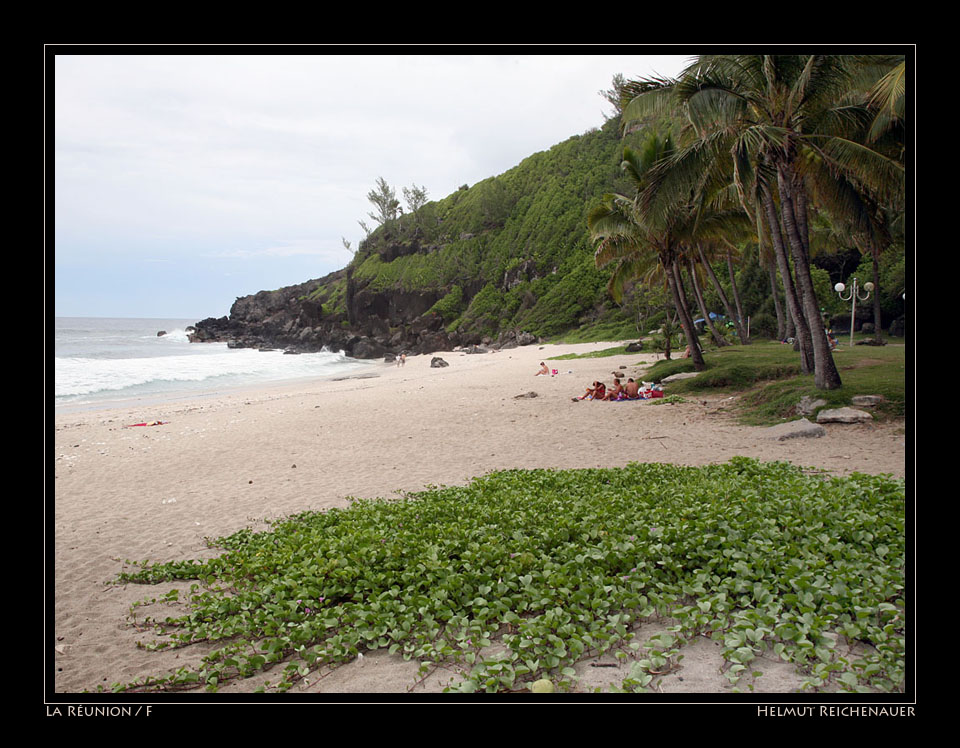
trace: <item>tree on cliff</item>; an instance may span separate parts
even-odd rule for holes
[[[396,197],[395,190],[389,186],[384,178],[378,177],[375,189],[368,193],[367,198],[375,206],[375,212],[368,213],[369,217],[383,227],[387,227],[389,223],[396,219],[400,204]]]
[[[426,187],[419,187],[414,183],[410,189],[406,187],[402,188],[408,211],[413,217],[414,225],[418,231],[422,222],[421,208],[427,203],[428,197],[428,193]]]

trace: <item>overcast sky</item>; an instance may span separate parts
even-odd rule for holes
[[[356,246],[364,234],[358,223],[373,209],[366,196],[382,176],[402,199],[402,187],[425,186],[432,201],[441,199],[460,187],[508,171],[526,157],[602,124],[612,108],[598,93],[611,87],[613,76],[676,75],[693,54],[678,48],[678,55],[277,55],[57,55],[53,66],[54,122],[55,314],[61,316],[180,317],[194,319],[227,315],[234,298],[323,276],[349,262],[342,238]]]

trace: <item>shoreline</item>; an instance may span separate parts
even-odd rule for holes
[[[379,376],[379,374],[344,374],[339,371],[321,376],[303,376],[258,383],[237,384],[204,389],[199,386],[195,389],[180,389],[141,395],[98,399],[74,403],[54,404],[53,411],[55,416],[64,416],[77,413],[123,410],[144,407],[158,407],[204,400],[212,400],[236,395],[253,394],[280,387],[306,387],[318,382],[329,381],[336,381],[343,378]],[[374,361],[367,364],[370,370],[378,366]],[[358,372],[365,367],[355,367]]]
[[[903,424],[828,425],[825,437],[777,442],[762,438],[763,427],[741,427],[730,418],[730,397],[698,397],[698,401],[681,404],[571,402],[594,379],[605,379],[622,365],[627,377],[643,373],[637,362],[657,360],[652,353],[547,362],[562,372],[556,376],[534,376],[541,362],[555,355],[601,350],[615,343],[534,345],[484,354],[446,352],[408,357],[404,367],[385,362],[367,372],[270,385],[157,404],[130,403],[118,408],[55,413],[54,456],[47,515],[54,540],[53,610],[48,610],[56,647],[51,664],[53,691],[73,694],[177,667],[189,653],[143,651],[135,645],[143,635],[128,624],[130,605],[152,592],[138,585],[105,586],[133,560],[157,561],[209,557],[206,540],[302,511],[348,506],[351,498],[385,498],[435,485],[461,485],[489,472],[506,469],[616,467],[631,462],[667,462],[692,465],[725,462],[735,455],[790,462],[840,475],[859,472],[906,476]],[[416,666],[373,652],[366,666],[344,666],[310,692],[359,693],[404,691],[415,680]],[[233,684],[221,692],[252,690],[254,684]],[[448,361],[448,368],[429,368],[434,355]],[[161,426],[129,428],[133,423],[163,421]],[[420,689],[435,693],[443,687],[426,681]]]

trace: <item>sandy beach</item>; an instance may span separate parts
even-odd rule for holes
[[[600,350],[613,343],[524,347],[487,354],[438,353],[450,366],[431,369],[431,355],[410,357],[402,368],[384,363],[361,377],[300,383],[154,405],[133,403],[121,409],[58,413],[55,417],[52,480],[48,481],[47,526],[54,544],[46,614],[55,640],[47,662],[56,693],[79,693],[178,667],[203,653],[141,651],[135,644],[143,635],[128,624],[129,605],[157,591],[138,585],[106,585],[133,560],[160,561],[209,557],[205,540],[304,510],[348,506],[350,497],[387,497],[433,485],[456,485],[497,469],[611,467],[634,461],[696,465],[723,462],[736,455],[789,462],[839,475],[861,472],[905,477],[906,430],[904,424],[828,425],[824,437],[775,441],[764,437],[764,428],[738,426],[731,416],[732,402],[727,394],[679,404],[572,402],[595,378],[609,382],[613,370],[642,379],[640,362],[657,360],[654,354],[546,362],[561,372],[553,377],[535,376],[540,362],[554,355]],[[298,685],[297,694],[440,693],[453,674],[440,670],[418,681],[416,664],[379,652]],[[661,683],[663,692],[730,693],[731,685],[719,672],[710,641],[689,650],[684,666]],[[583,662],[580,687],[585,692],[625,678],[609,656],[604,662]],[[771,660],[756,690],[789,692],[801,680],[790,668]],[[260,681],[228,685],[222,693],[252,691]]]

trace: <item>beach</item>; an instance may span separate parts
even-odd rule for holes
[[[494,470],[514,468],[584,468],[621,466],[633,461],[697,465],[724,462],[738,454],[766,461],[784,460],[839,476],[857,472],[905,477],[906,430],[903,423],[827,425],[825,436],[777,441],[765,437],[765,428],[740,426],[733,420],[730,394],[698,396],[684,403],[572,401],[596,378],[610,383],[613,370],[642,380],[642,362],[654,363],[657,354],[551,361],[550,356],[601,350],[613,342],[522,347],[491,353],[446,352],[409,357],[402,368],[387,362],[352,375],[277,385],[164,403],[128,404],[125,408],[55,413],[52,480],[48,481],[47,528],[52,528],[53,564],[46,614],[53,622],[53,691],[73,694],[177,668],[202,654],[185,650],[150,653],[135,646],[144,635],[129,624],[130,605],[157,592],[146,586],[108,584],[133,561],[162,561],[211,557],[206,541],[301,511],[350,506],[350,498],[387,498],[433,485],[458,485]],[[297,686],[299,691],[316,694],[439,693],[451,675],[442,671],[418,680],[416,664],[380,651]],[[670,681],[675,691],[730,692],[730,684],[706,662],[709,642],[703,651],[689,653],[686,676]],[[615,680],[614,667],[584,668],[583,688]],[[795,683],[786,669],[779,681],[772,668],[762,688],[787,691]],[[221,688],[224,693],[252,691],[262,678]],[[535,376],[541,360],[560,372],[555,376]],[[431,369],[433,355],[450,365]]]

